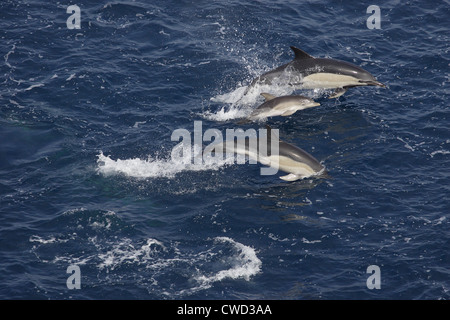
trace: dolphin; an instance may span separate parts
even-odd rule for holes
[[[273,154],[269,157],[272,165],[272,161],[277,163],[280,170],[288,173],[288,175],[282,176],[279,178],[286,181],[294,181],[324,173],[325,169],[321,163],[311,155],[302,149],[296,146],[281,140],[279,142],[279,152],[278,156],[275,155],[273,160],[272,160]]]
[[[273,133],[271,128],[267,126],[267,134],[266,139],[260,137],[245,137],[245,143],[239,143],[235,139],[234,143],[220,142],[214,145],[215,150],[221,151],[225,154],[237,154],[247,156],[252,159],[270,167],[289,173],[279,178],[286,181],[294,181],[314,176],[319,176],[325,173],[325,167],[316,159],[311,155],[302,149],[279,139],[277,135]],[[274,142],[278,142],[278,146],[274,148]]]
[[[298,85],[305,89],[313,89],[317,88],[330,89],[335,89],[333,94],[328,98],[336,98],[344,94],[350,88],[360,86],[374,86],[387,87],[367,71],[349,62],[325,58],[315,58],[302,50],[292,46],[291,48],[296,56],[292,61],[255,78],[247,89],[246,93],[257,84],[269,84],[278,83],[282,85],[286,84],[295,86]]]
[[[288,116],[293,114],[297,111],[317,106],[321,105],[320,104],[311,99],[304,96],[299,95],[285,96],[276,97],[270,94],[266,93],[260,93],[265,99],[266,101],[254,110],[249,116],[246,120],[259,120],[267,118],[273,116]]]

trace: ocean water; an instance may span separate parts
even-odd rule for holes
[[[450,179],[449,86],[450,82],[449,25],[450,1],[384,1],[380,4],[380,29],[367,28],[367,6],[378,3],[342,1],[94,1],[80,0],[69,2],[4,0],[0,4],[0,299],[434,299],[450,299]],[[203,131],[240,128],[238,121],[263,102],[258,93],[263,90],[277,95],[294,93],[291,87],[266,87],[244,97],[246,87],[254,77],[294,58],[289,46],[296,46],[317,57],[330,57],[355,63],[369,71],[388,87],[354,88],[338,99],[327,99],[328,90],[294,91],[318,100],[322,105],[284,117],[269,118],[267,124],[279,130],[281,138],[313,154],[326,168],[330,177],[285,182],[277,175],[260,175],[261,164],[223,162],[208,165],[175,161],[171,156],[179,142],[170,138],[176,129],[194,130],[194,121],[201,121]],[[68,29],[66,21],[71,14],[65,11],[71,3],[80,6],[80,29]],[[368,266],[378,266],[379,288],[370,288]],[[73,274],[67,268],[78,265],[80,289],[70,289]]]

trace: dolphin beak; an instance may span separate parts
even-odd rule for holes
[[[311,101],[311,102],[305,105],[304,108],[309,108],[313,107],[320,106],[320,103],[313,101]]]
[[[386,88],[386,85],[378,81],[374,81],[374,85],[379,86],[383,88]]]

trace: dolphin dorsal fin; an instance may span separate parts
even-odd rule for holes
[[[294,51],[295,57],[295,59],[312,59],[315,58],[302,50],[292,46],[290,48]]]
[[[261,93],[261,94],[265,99],[267,101],[271,100],[275,98],[277,98],[273,95],[268,93]]]

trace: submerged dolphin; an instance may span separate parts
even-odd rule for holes
[[[311,99],[304,96],[299,95],[287,96],[276,97],[270,94],[266,93],[260,93],[265,99],[266,101],[253,111],[246,120],[259,120],[267,118],[273,116],[288,116],[293,114],[297,111],[317,106],[321,105],[320,104]]]
[[[291,46],[290,48],[294,51],[295,57],[292,61],[262,75],[254,79],[251,84],[247,89],[246,93],[257,84],[269,84],[277,83],[281,84],[298,85],[305,89],[313,89],[317,88],[330,89],[335,89],[334,93],[329,98],[336,98],[342,95],[350,88],[360,86],[375,86],[386,87],[381,82],[377,81],[375,77],[362,68],[348,62],[333,59],[323,58],[316,58],[297,48]]]
[[[279,139],[279,137],[271,132],[272,130],[268,127],[266,140],[259,137],[245,137],[245,143],[240,144],[235,141],[230,143],[222,142],[215,144],[216,150],[220,150],[227,154],[237,154],[247,156],[252,159],[270,167],[289,173],[279,178],[286,181],[293,181],[314,176],[319,176],[325,172],[324,166],[310,154],[300,148]],[[278,139],[278,146],[274,149],[274,144],[272,139]]]

